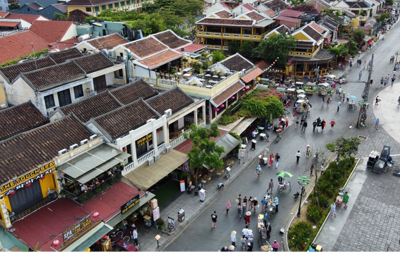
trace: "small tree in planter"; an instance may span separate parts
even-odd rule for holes
[[[356,155],[358,151],[358,147],[360,143],[360,139],[357,137],[348,138],[340,137],[334,143],[330,143],[326,144],[326,148],[332,152],[336,152],[337,154],[337,162],[339,162],[340,158],[341,157],[345,158],[349,158],[352,155]]]
[[[160,218],[156,220],[156,227],[157,229],[161,229],[161,230],[165,229],[166,226],[164,220],[161,218]]]

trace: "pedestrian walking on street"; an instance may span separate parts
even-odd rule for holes
[[[272,152],[269,157],[269,162],[268,167],[271,167],[274,161],[274,156]]]
[[[314,119],[313,126],[313,131],[314,133],[317,125],[317,121],[315,120]]]
[[[296,164],[298,164],[301,156],[301,154],[299,150],[298,151],[296,154]]]
[[[277,169],[279,164],[280,156],[277,152],[276,154],[275,156],[276,168]]]
[[[304,114],[301,118],[300,126],[302,126],[305,120]]]
[[[266,227],[267,239],[271,238],[270,237],[271,232],[272,228],[270,224],[270,222],[268,222]]]
[[[301,131],[305,131],[307,127],[307,123],[308,125],[307,120],[304,120],[303,125]]]
[[[296,121],[296,128],[298,128],[299,124],[299,118],[297,116]]]
[[[269,183],[269,188],[268,186],[267,194],[269,191],[272,195],[274,185],[273,180],[272,178]]]
[[[226,216],[228,216],[229,210],[231,208],[231,204],[229,200],[228,200],[226,204]]]
[[[132,233],[132,237],[134,245],[134,246],[138,246],[139,245],[138,236],[137,229],[138,228],[134,227]]]
[[[393,86],[395,79],[395,77],[392,77],[391,82],[391,86]]]
[[[212,228],[216,228],[217,218],[218,217],[216,213],[216,211],[214,211],[212,215],[211,213],[212,227]]]
[[[259,205],[258,202],[257,198],[255,197],[254,196],[253,202],[253,206],[254,214],[256,214],[257,209]]]
[[[263,197],[262,201],[261,199],[262,208],[262,212],[265,212],[266,204],[267,202],[266,197]]]
[[[333,217],[336,218],[336,205],[334,201],[331,205],[331,209],[330,212]]]
[[[311,178],[312,174],[314,167],[313,163],[311,163],[310,170],[310,176]]]
[[[324,100],[322,100],[321,103],[321,109],[325,108],[324,107],[324,103],[325,105]]]
[[[267,226],[268,218],[268,213],[266,210],[263,217],[263,221],[265,228]]]
[[[242,212],[244,219],[247,211],[247,202],[243,202],[242,205]]]
[[[326,122],[323,118],[322,123],[322,131],[323,131],[326,125]]]
[[[237,206],[237,212],[240,218],[241,218],[242,211],[242,207],[241,203],[238,203]]]
[[[332,131],[336,123],[333,118],[330,123],[331,127],[331,129]]]
[[[338,102],[337,107],[337,111],[338,113],[341,106],[341,102]]]
[[[277,214],[278,212],[278,210],[279,200],[277,196],[274,198],[274,200],[276,212]]]
[[[289,117],[287,116],[285,120],[286,121],[285,126],[288,127],[289,121]]]
[[[317,124],[317,132],[320,133],[322,129],[322,122],[318,117]]]
[[[346,97],[345,99],[346,94],[347,93],[343,92],[342,102],[345,102]]]
[[[236,233],[237,235],[236,231],[232,231],[231,234],[231,245],[235,246],[236,248]]]
[[[375,102],[375,106],[376,104],[377,106],[380,101],[379,96],[376,96]]]
[[[241,239],[242,251],[245,251],[247,246],[247,239],[244,234]]]
[[[377,118],[375,124],[375,129],[378,129],[379,127],[380,122],[379,118]]]
[[[242,203],[242,199],[243,199],[240,193],[236,199],[236,202],[241,205]]]
[[[274,241],[272,245],[273,251],[273,252],[277,252],[280,246],[278,242],[275,240]]]
[[[344,206],[346,209],[348,204],[349,198],[349,196],[347,190],[344,194],[343,199]]]
[[[326,103],[327,109],[329,109],[329,105],[331,101],[331,97],[328,97],[326,102],[327,104]]]
[[[359,73],[359,80],[361,80],[362,74],[362,69]]]
[[[251,213],[251,211],[247,211],[245,215],[245,224],[246,226],[250,225]]]
[[[248,239],[249,233],[248,232],[249,230],[247,225],[246,224],[245,228],[242,229],[242,233],[244,238]]]

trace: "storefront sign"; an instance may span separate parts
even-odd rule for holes
[[[140,202],[139,194],[136,195],[130,200],[128,202],[121,206],[121,214],[124,214],[126,212],[136,204],[139,202]]]
[[[63,238],[64,244],[68,242],[71,239],[77,236],[84,230],[90,227],[92,223],[91,219],[90,218],[90,214],[87,215],[79,221],[74,224],[64,231],[63,232]]]
[[[152,134],[149,134],[137,140],[136,143],[137,147],[140,147],[144,145],[150,141],[152,140]]]
[[[17,190],[29,185],[36,180],[42,178],[46,175],[51,173],[54,171],[55,163],[53,160],[52,162],[48,163],[37,169],[12,181],[7,184],[0,186],[0,194],[9,195]]]

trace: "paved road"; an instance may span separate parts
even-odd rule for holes
[[[269,144],[270,152],[281,154],[281,160],[278,170],[290,171],[295,177],[302,175],[308,175],[310,163],[303,156],[299,165],[295,165],[295,154],[297,150],[304,151],[307,144],[311,145],[313,151],[317,150],[324,151],[326,143],[332,142],[340,136],[356,136],[361,135],[369,138],[360,145],[359,156],[366,157],[372,149],[380,150],[384,144],[391,145],[393,154],[400,153],[399,144],[383,130],[373,130],[375,119],[373,112],[373,108],[369,108],[366,127],[359,129],[355,128],[359,112],[350,110],[344,104],[337,113],[336,106],[339,99],[334,97],[334,101],[330,104],[330,109],[320,109],[321,98],[315,95],[309,98],[313,106],[309,118],[309,126],[305,133],[293,125],[286,130],[280,142]],[[275,174],[277,170],[264,168],[262,179],[257,181],[255,175],[256,161],[237,178],[221,192],[219,196],[199,213],[196,218],[182,231],[176,237],[171,243],[162,249],[168,251],[217,251],[222,247],[230,244],[230,234],[233,229],[237,232],[237,239],[240,240],[240,233],[244,226],[244,220],[237,217],[234,198],[239,194],[256,197],[260,200],[265,194],[269,179],[273,178],[276,185],[277,181]],[[398,25],[386,36],[384,41],[379,42],[373,49],[363,54],[361,59],[369,61],[373,52],[375,56],[373,76],[374,83],[370,93],[371,104],[378,91],[378,82],[382,76],[392,73],[392,67],[389,63],[389,57],[400,49],[393,44],[400,36]],[[292,192],[283,192],[279,197],[280,202],[278,215],[271,220],[273,230],[271,240],[275,239],[280,240],[281,236],[279,232],[280,228],[285,226],[296,211],[298,203],[294,201],[292,195],[297,191],[298,186],[292,182],[293,187]],[[358,82],[358,74],[362,67],[354,67],[349,73],[349,83],[342,86],[343,90],[360,98],[365,84]],[[329,122],[333,118],[337,123],[334,130],[327,129],[321,134],[312,132],[311,122],[318,117]],[[211,229],[211,221],[210,216],[215,209],[218,215],[217,229]],[[229,216],[225,216],[224,211],[225,204],[228,199],[233,205]],[[256,215],[253,215],[251,227],[256,235]],[[363,71],[362,81],[367,79],[367,71]],[[258,141],[258,145],[263,144]]]

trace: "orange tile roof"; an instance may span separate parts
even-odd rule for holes
[[[244,85],[240,80],[232,84],[227,87],[221,92],[210,100],[211,103],[216,107],[217,107],[224,103],[227,99],[241,90],[245,85]]]
[[[87,41],[87,43],[99,50],[104,49],[111,49],[121,44],[123,44],[129,42],[117,33],[109,35],[106,36],[93,39]]]
[[[61,41],[64,36],[68,30],[69,30],[73,23],[72,21],[36,21],[30,28],[29,30],[33,32],[45,40],[50,43],[53,42]]]
[[[10,13],[5,11],[0,11],[0,18],[4,18],[8,16]]]
[[[0,64],[3,64],[7,62],[27,56],[32,53],[32,43],[35,52],[41,51],[49,48],[49,44],[44,40],[32,32],[30,31],[21,32],[14,34],[8,35],[0,38],[0,45],[2,52],[0,55]]]
[[[326,31],[323,29],[317,24],[313,21],[313,23],[312,21],[309,25],[315,30],[321,34],[322,34]]]
[[[250,82],[263,73],[263,70],[259,68],[257,68],[253,70],[246,74],[242,77],[241,76],[241,80],[245,82],[245,83],[249,83]]]
[[[21,22],[17,21],[6,21],[0,20],[0,27],[15,27]]]
[[[265,15],[266,14],[272,18],[276,16],[277,14],[272,10],[269,9],[265,11]]]
[[[168,50],[166,51],[147,58],[143,60],[141,60],[137,61],[141,64],[150,68],[156,68],[160,66],[178,58],[182,57],[182,54],[176,52],[172,50]]]
[[[168,48],[167,46],[163,44],[155,38],[150,36],[151,37],[148,37],[131,42],[125,45],[124,46],[137,56],[137,57],[142,58],[149,56],[167,49]]]
[[[31,24],[32,24],[36,21],[41,17],[41,15],[23,14],[12,13],[7,16],[7,19],[21,19]]]

